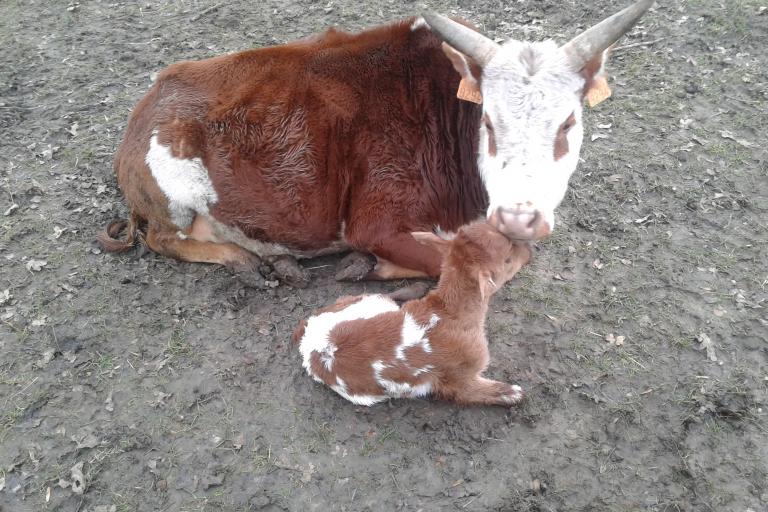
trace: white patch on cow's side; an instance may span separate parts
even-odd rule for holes
[[[401,333],[401,341],[395,350],[395,357],[400,360],[405,360],[405,350],[415,346],[420,345],[423,351],[427,353],[431,353],[431,348],[426,333],[436,325],[440,318],[435,314],[432,315],[428,324],[423,326],[418,324],[411,314],[405,313]]]
[[[185,229],[189,227],[196,213],[206,214],[208,210],[208,205],[217,202],[218,198],[209,177],[208,172],[200,158],[186,159],[180,159],[173,156],[169,147],[159,144],[156,132],[153,132],[145,161],[159,187],[167,197],[171,220],[178,228]]]
[[[397,382],[384,378],[382,375],[383,370],[390,367],[380,360],[376,360],[372,365],[375,380],[390,397],[397,398],[401,398],[405,397],[412,398],[417,398],[426,396],[431,392],[432,386],[430,382],[426,382],[415,385],[403,382]]]
[[[368,295],[340,311],[332,312],[325,312],[308,319],[303,335],[300,341],[299,349],[303,360],[303,366],[309,375],[313,375],[311,368],[311,354],[317,351],[320,355],[327,354],[332,358],[337,348],[330,338],[330,332],[337,325],[343,322],[359,319],[368,319],[386,312],[397,311],[399,308],[395,302],[381,295]]]
[[[484,115],[489,119],[493,129],[496,152],[492,157],[489,150],[489,134],[485,124],[481,124],[478,164],[489,198],[488,216],[499,207],[531,209],[539,211],[552,229],[554,225],[554,211],[565,195],[569,179],[576,167],[583,137],[582,116],[582,91],[584,79],[577,70],[571,69],[566,57],[554,42],[527,43],[516,41],[509,41],[503,45],[483,70],[481,83]],[[567,134],[568,152],[556,161],[554,154],[555,140],[560,126],[573,113],[576,122]]]
[[[427,26],[426,22],[423,17],[417,17],[412,23],[410,27],[410,31],[415,31],[423,27]]]
[[[177,231],[176,235],[177,235],[178,238],[182,240],[186,240],[188,237],[186,234],[181,231]]]
[[[338,394],[349,401],[358,405],[369,406],[387,399],[387,396],[369,395],[350,395],[344,380],[337,376],[337,383],[330,387]]]

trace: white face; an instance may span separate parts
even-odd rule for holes
[[[584,78],[568,66],[564,56],[554,42],[529,43],[510,41],[502,46],[483,70],[481,83],[484,114],[481,125],[478,164],[489,195],[489,218],[499,207],[531,214],[536,211],[541,215],[551,231],[554,227],[554,211],[564,197],[570,176],[576,168],[583,136],[581,121]]]

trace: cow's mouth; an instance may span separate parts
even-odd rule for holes
[[[551,227],[542,214],[537,210],[521,208],[509,208],[499,207],[489,215],[489,221],[502,233],[512,240],[530,241],[543,239],[549,235],[551,231]]]

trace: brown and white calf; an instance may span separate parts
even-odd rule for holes
[[[370,405],[388,398],[414,398],[430,395],[462,404],[511,405],[520,401],[524,394],[519,386],[487,379],[482,376],[490,361],[484,323],[491,296],[531,258],[530,246],[524,242],[513,242],[488,223],[480,222],[463,227],[452,240],[446,241],[431,233],[414,233],[414,238],[444,255],[441,277],[436,288],[421,299],[408,301],[399,307],[391,298],[383,295],[345,296],[300,323],[292,339],[298,343],[306,372],[317,381],[326,384],[343,397],[358,405]]]
[[[155,252],[187,261],[219,263],[240,270],[255,270],[261,257],[296,270],[295,259],[353,249],[377,256],[378,265],[368,277],[382,279],[439,275],[440,252],[413,239],[411,231],[454,230],[483,216],[499,215],[509,236],[519,239],[540,239],[554,229],[554,212],[577,165],[583,135],[581,103],[603,84],[602,71],[607,48],[632,27],[654,0],[641,0],[561,46],[549,41],[531,43],[512,40],[500,45],[462,24],[433,13],[354,34],[334,30],[280,46],[250,50],[194,62],[179,62],[163,70],[133,112],[114,161],[117,178],[130,209],[129,219],[111,224],[99,237],[109,251],[126,250],[141,239]],[[127,239],[117,239],[127,225]]]

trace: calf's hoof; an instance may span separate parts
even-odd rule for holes
[[[512,406],[518,404],[524,400],[525,395],[521,387],[517,385],[510,385],[508,389],[500,398],[504,405]]]
[[[309,272],[302,268],[296,259],[291,256],[281,256],[272,261],[271,264],[278,278],[282,281],[297,288],[304,288],[309,284],[310,280]]]
[[[353,251],[343,258],[337,265],[335,279],[338,281],[359,281],[369,274],[374,268],[376,260],[372,255],[367,254],[356,251]]]

